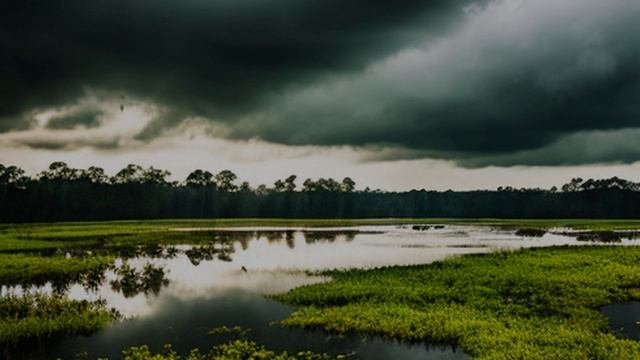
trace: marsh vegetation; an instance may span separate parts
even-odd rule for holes
[[[459,345],[467,354],[480,359],[516,358],[537,359],[636,359],[640,357],[640,343],[618,337],[608,331],[608,320],[598,309],[608,304],[640,299],[640,248],[604,247],[567,247],[546,249],[533,249],[460,257],[421,266],[383,268],[371,270],[332,271],[324,273],[332,278],[331,282],[300,287],[275,298],[302,307],[283,322],[287,325],[322,329],[333,333],[364,332],[413,341],[426,341]]]
[[[603,242],[580,242],[575,234],[592,231],[630,232],[637,224],[630,221],[451,220],[435,219],[397,221],[391,220],[272,220],[180,221],[6,225],[0,228],[0,338],[5,359],[53,357],[122,358],[126,348],[131,359],[187,359],[192,349],[201,349],[191,359],[234,358],[231,354],[253,354],[258,358],[320,358],[343,355],[368,359],[440,357],[444,359],[499,358],[514,353],[530,358],[628,357],[638,356],[637,341],[621,338],[611,327],[599,307],[638,299],[640,254],[633,238],[625,237],[615,246],[592,246]],[[207,333],[206,327],[253,328],[249,334]],[[542,229],[544,234],[532,238],[517,233],[517,229]],[[561,246],[561,248],[522,250],[518,248]],[[167,342],[175,345],[169,352],[162,349]]]

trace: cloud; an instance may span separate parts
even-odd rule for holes
[[[367,160],[435,158],[449,159],[462,166],[576,164],[598,162],[633,162],[640,158],[633,145],[621,145],[620,139],[635,139],[640,125],[640,5],[636,0],[583,0],[405,1],[402,6],[390,2],[315,0],[310,1],[188,0],[177,2],[144,0],[99,2],[48,0],[37,2],[9,1],[0,17],[0,132],[10,131],[11,142],[34,147],[125,147],[150,142],[195,120],[211,122],[210,135],[235,140],[257,139],[287,145],[347,146],[367,150]],[[49,121],[49,132],[41,129],[32,114],[73,106],[90,93],[99,96],[84,112]],[[137,106],[146,107],[131,133],[101,130],[109,117],[121,116]],[[120,103],[126,103],[126,110],[120,114]],[[18,135],[31,126],[30,135]]]
[[[62,129],[72,129],[77,127],[92,128],[98,127],[100,124],[100,118],[101,112],[94,109],[89,109],[59,116],[49,119],[46,126],[49,129],[59,130]]]
[[[152,120],[156,111],[154,106],[146,103],[138,103],[128,106],[126,112],[119,109],[120,99],[105,100],[105,93],[87,94],[74,104],[58,108],[51,108],[44,111],[32,114],[32,124],[29,128],[11,132],[0,133],[0,147],[28,148],[54,150],[73,150],[87,147],[105,150],[115,150],[131,148],[142,145],[134,136],[145,128]]]
[[[82,96],[87,88],[118,92],[171,108],[175,124],[185,117],[202,115],[222,121],[258,108],[285,89],[303,85],[325,76],[357,71],[381,56],[387,55],[420,38],[426,29],[435,31],[449,15],[458,13],[459,4],[467,1],[439,1],[407,0],[402,6],[389,2],[318,0],[305,1],[289,0],[260,1],[256,0],[185,0],[180,2],[145,0],[84,1],[80,0],[46,0],[40,2],[8,1],[0,17],[0,116],[16,116],[33,109],[64,105]]]
[[[246,118],[234,128],[234,134],[240,138],[259,133],[267,140],[286,143],[347,144],[353,145],[382,144],[406,147],[404,153],[412,157],[418,154],[453,159],[462,164],[491,164],[490,159],[519,159],[510,153],[544,148],[578,132],[622,129],[640,127],[640,27],[636,19],[640,12],[640,2],[622,0],[603,2],[580,0],[559,1],[542,0],[538,1],[498,1],[470,15],[459,28],[443,37],[403,51],[371,66],[362,74],[346,76],[291,93],[271,108]],[[565,146],[560,153],[530,152],[526,163],[585,162],[601,159],[627,161],[640,159],[635,155],[616,158],[611,151],[605,155],[581,156],[578,150]],[[592,137],[590,142],[593,146],[603,139]],[[534,161],[535,153],[546,156]]]
[[[546,146],[539,148],[498,155],[481,156],[457,160],[462,165],[468,167],[482,167],[491,165],[504,166],[524,165],[533,166],[566,165],[599,164],[615,163],[620,164],[630,164],[640,160],[640,128],[631,129],[584,131],[573,133]]]

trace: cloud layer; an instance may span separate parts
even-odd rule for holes
[[[130,137],[149,142],[195,118],[212,123],[216,135],[235,140],[259,139],[287,145],[342,145],[378,149],[379,159],[425,157],[451,159],[463,166],[562,164],[632,162],[640,159],[640,130],[640,2],[633,0],[594,0],[406,1],[400,6],[391,2],[313,0],[304,2],[292,0],[259,1],[255,0],[115,1],[48,0],[42,1],[9,1],[0,19],[0,133],[37,127],[36,113],[54,111],[38,138],[11,134],[13,140],[38,148],[74,142],[64,135],[77,128],[94,135],[81,140],[78,146],[123,147],[131,141],[106,141],[100,130],[142,106],[150,110],[140,117],[152,117],[142,128],[132,127]]]

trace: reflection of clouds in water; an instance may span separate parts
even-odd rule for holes
[[[220,289],[191,298],[185,298],[177,287],[155,300],[154,313],[125,322],[116,323],[104,330],[91,336],[71,338],[57,344],[51,353],[64,358],[72,358],[66,355],[89,349],[92,356],[119,358],[119,350],[127,346],[145,344],[160,350],[165,343],[173,343],[179,352],[186,353],[193,348],[208,349],[211,345],[230,340],[228,335],[206,335],[212,328],[223,326],[239,326],[252,329],[248,336],[259,343],[276,350],[294,352],[305,350],[312,350],[318,352],[328,352],[333,354],[354,352],[365,359],[417,359],[432,358],[461,359],[465,358],[461,352],[453,353],[451,348],[428,348],[424,345],[409,345],[374,337],[367,338],[353,335],[331,336],[319,331],[310,331],[303,329],[282,327],[272,323],[284,318],[292,311],[292,307],[266,298],[253,292],[229,288]]]
[[[450,226],[415,231],[411,226],[362,226],[356,227],[300,228],[253,228],[213,230],[209,229],[197,229],[211,234],[211,239],[221,242],[198,245],[150,246],[121,250],[120,255],[127,258],[126,263],[131,266],[129,277],[124,277],[112,269],[103,273],[103,277],[86,276],[83,284],[48,284],[42,287],[31,287],[30,291],[50,293],[61,289],[74,299],[105,299],[109,307],[114,307],[126,316],[147,316],[157,312],[156,304],[168,296],[186,299],[222,296],[235,289],[257,294],[279,293],[304,284],[326,280],[321,277],[308,277],[303,271],[342,268],[368,268],[393,265],[424,264],[456,255],[485,252],[501,249],[563,245],[585,245],[572,237],[548,233],[539,238],[523,238],[514,235],[514,231],[487,227],[469,226]],[[22,287],[4,288],[3,293],[22,293]],[[158,270],[146,273],[161,276],[143,276],[145,268]],[[134,286],[123,289],[120,285],[129,280]],[[123,267],[124,262],[118,258],[115,269]]]
[[[168,269],[166,275],[167,285],[156,292],[137,291],[132,293],[123,292],[109,284],[120,279],[114,272],[109,272],[106,277],[107,280],[97,292],[88,292],[80,285],[72,286],[69,293],[70,298],[77,299],[105,299],[108,307],[113,307],[122,313],[124,317],[145,316],[151,316],[158,311],[157,304],[167,297],[175,297],[185,299],[194,299],[205,296],[213,297],[226,295],[229,291],[240,290],[261,294],[279,293],[303,285],[327,280],[326,278],[306,276],[303,272],[283,271],[257,271],[249,267],[248,272],[243,272],[239,264],[234,262],[225,262],[215,259],[211,261],[202,261],[196,267],[186,255],[181,254],[171,259],[131,259],[127,262],[134,268],[139,270],[149,263],[158,268]]]

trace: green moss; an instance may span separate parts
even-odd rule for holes
[[[279,300],[303,307],[284,320],[284,325],[319,328],[340,333],[356,331],[385,335],[400,339],[457,344],[468,354],[481,359],[635,359],[640,358],[640,342],[618,338],[606,331],[607,319],[597,310],[603,305],[640,298],[640,247],[566,247],[561,248],[533,249],[462,257],[420,266],[329,272],[334,280],[327,283],[305,286],[277,296]]]

